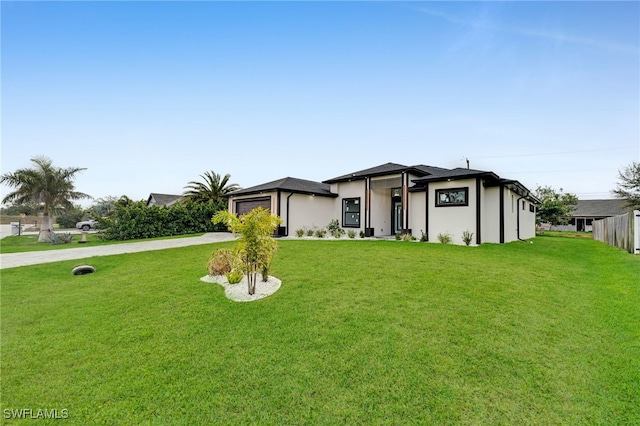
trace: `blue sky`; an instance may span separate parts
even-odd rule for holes
[[[2,63],[2,173],[30,166],[30,158],[45,154],[61,167],[76,166],[88,168],[76,180],[77,189],[96,197],[127,195],[142,200],[152,192],[177,194],[206,171],[232,175],[232,182],[247,187],[288,176],[321,181],[387,162],[463,168],[468,158],[472,168],[493,171],[502,177],[516,179],[532,189],[543,184],[574,193],[581,198],[610,198],[620,168],[640,159],[640,4],[636,2],[1,2]]]

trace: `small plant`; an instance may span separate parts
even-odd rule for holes
[[[339,220],[338,219],[334,219],[329,222],[329,223],[326,228],[329,233],[335,238],[341,238],[341,236],[345,234],[345,232],[340,226]]]
[[[469,246],[471,242],[473,237],[473,233],[469,232],[469,230],[465,230],[462,234],[462,239],[464,243],[468,246]]]
[[[452,237],[450,234],[446,233],[439,233],[437,237],[438,241],[443,244],[451,244],[452,242]]]
[[[226,277],[229,284],[235,284],[240,283],[243,277],[243,273],[241,269],[235,269],[225,274]]]
[[[360,231],[359,236],[361,238],[365,238],[366,235],[364,231]]]
[[[417,238],[412,235],[407,233],[402,235],[402,240],[405,241],[415,241],[416,239]]]
[[[207,265],[210,275],[214,276],[219,275],[225,275],[233,270],[233,269],[238,267],[240,262],[236,254],[229,249],[217,249],[212,253]]]
[[[402,238],[400,233],[396,233],[395,235],[395,239],[396,241],[400,241],[401,239]]]
[[[306,235],[310,237],[314,235],[315,232],[314,229],[311,228],[306,230]]]
[[[426,233],[421,230],[420,233],[421,231],[421,236],[420,241],[422,242],[426,242],[428,241],[428,237]]]
[[[297,237],[303,237],[305,234],[305,229],[301,228],[300,228],[295,231]]]
[[[325,238],[325,237],[327,233],[326,229],[319,229],[315,230],[315,236],[319,238]]]
[[[51,233],[51,236],[49,242],[54,245],[62,244],[66,244],[71,242],[73,237],[73,234],[69,233]]]
[[[354,239],[356,236],[356,231],[354,230],[349,230],[347,233],[347,234],[350,239]]]

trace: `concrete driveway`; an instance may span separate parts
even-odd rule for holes
[[[146,242],[125,243],[94,247],[88,246],[55,250],[51,250],[31,252],[0,254],[0,269],[2,269],[68,260],[87,258],[97,256],[105,256],[119,254],[175,248],[196,245],[201,245],[234,240],[233,234],[224,232],[216,232],[214,233],[208,233],[201,236],[150,241]]]

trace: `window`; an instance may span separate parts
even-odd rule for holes
[[[532,204],[530,204],[529,207],[529,211],[533,213],[535,213],[535,206]]]
[[[343,201],[343,227],[353,227],[357,228],[360,227],[360,198],[344,198]]]
[[[457,206],[468,206],[468,187],[463,188],[443,189],[436,190],[436,207]]]

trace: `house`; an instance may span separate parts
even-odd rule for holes
[[[151,193],[147,200],[147,206],[151,206],[156,205],[160,207],[166,206],[170,206],[174,204],[179,201],[183,197],[180,195],[163,194],[155,193]]]
[[[242,214],[260,206],[281,217],[283,222],[278,234],[285,236],[300,228],[324,227],[333,219],[339,219],[342,227],[364,233],[368,236],[391,236],[397,234],[408,234],[431,241],[438,241],[438,234],[449,234],[455,243],[462,243],[462,234],[466,231],[473,233],[475,243],[502,243],[535,237],[535,207],[540,201],[518,181],[500,178],[492,172],[460,168],[450,169],[422,165],[410,166],[388,163],[371,168],[350,173],[320,182],[289,177],[232,192],[228,196],[229,212]]]
[[[572,212],[569,221],[568,225],[555,225],[550,228],[553,230],[587,232],[592,232],[592,224],[594,220],[603,219],[607,217],[622,215],[632,210],[626,206],[627,201],[623,199],[598,199],[596,200],[579,200],[577,205]]]

